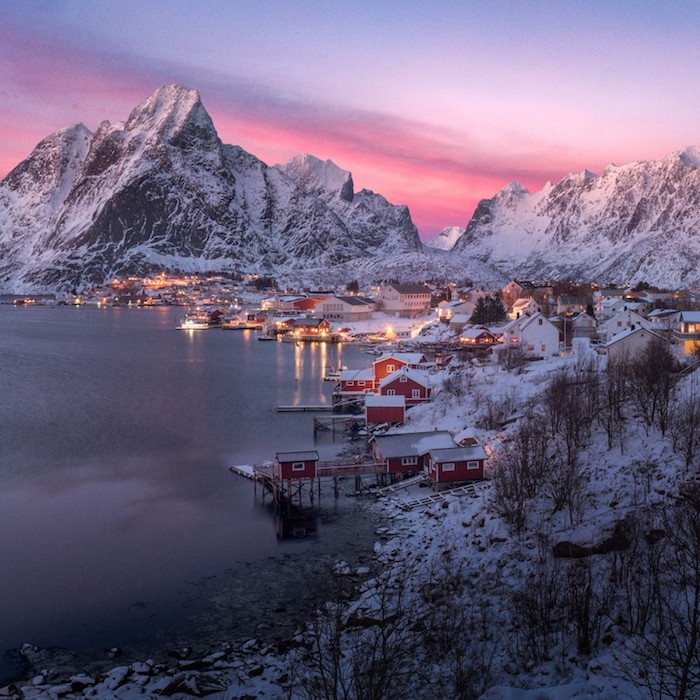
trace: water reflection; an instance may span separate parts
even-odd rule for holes
[[[250,464],[272,458],[278,450],[318,449],[323,459],[332,458],[344,443],[328,439],[315,445],[311,417],[306,413],[277,413],[277,405],[292,403],[330,403],[332,384],[321,379],[329,365],[341,365],[341,352],[349,366],[365,367],[369,360],[354,348],[333,344],[260,343],[250,331],[176,331],[180,309],[16,309],[0,306],[0,561],[9,562],[0,578],[0,651],[27,641],[45,646],[126,646],[133,635],[150,633],[137,624],[134,602],[146,601],[154,629],[188,629],[190,608],[176,598],[195,581],[275,556],[281,546],[298,554],[314,549],[335,552],[347,536],[349,524],[319,532],[317,518],[277,523],[254,502],[251,483],[228,472],[230,464]],[[353,507],[326,498],[322,510],[345,507],[346,518],[355,517]],[[318,536],[297,538],[303,532]]]

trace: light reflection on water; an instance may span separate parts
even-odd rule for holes
[[[86,655],[105,646],[153,645],[163,636],[187,635],[194,618],[222,593],[214,585],[198,586],[196,582],[215,578],[219,587],[252,565],[260,577],[270,576],[269,557],[335,556],[371,537],[368,523],[345,501],[325,498],[318,535],[307,540],[280,543],[271,514],[254,502],[252,484],[228,472],[230,464],[258,462],[281,450],[308,449],[314,441],[310,414],[276,412],[277,404],[329,404],[332,384],[321,379],[328,367],[341,365],[364,367],[371,361],[354,348],[335,345],[258,342],[251,331],[175,331],[180,309],[0,308],[0,562],[0,651],[28,642],[82,649]],[[265,590],[261,583],[244,577],[237,583],[241,604],[250,608],[250,596]],[[345,442],[326,439],[315,446],[323,457],[332,457]],[[140,617],[144,605],[149,612],[146,624]],[[235,619],[226,633],[236,633]]]

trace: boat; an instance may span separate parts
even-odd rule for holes
[[[332,381],[336,382],[340,380],[341,372],[348,368],[343,364],[340,368],[327,367],[326,372],[323,378],[325,382],[326,381]]]
[[[211,327],[206,318],[200,314],[192,313],[194,314],[186,314],[181,320],[178,328],[184,330],[205,330]]]
[[[259,335],[258,337],[257,335],[257,340],[262,341],[277,341],[276,337],[265,335]]]

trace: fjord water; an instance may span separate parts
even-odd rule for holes
[[[304,413],[277,413],[277,405],[329,403],[331,383],[320,380],[327,366],[367,367],[370,359],[351,346],[259,342],[251,331],[176,331],[181,310],[172,308],[0,307],[0,654],[23,643],[70,648],[78,654],[76,664],[113,646],[146,653],[160,646],[170,648],[196,637],[250,634],[261,624],[271,623],[270,608],[283,605],[276,596],[302,597],[305,560],[344,556],[348,547],[370,546],[373,526],[356,509],[355,499],[322,498],[318,531],[312,538],[279,541],[271,512],[254,498],[253,483],[231,473],[227,466],[274,458],[275,451],[316,448],[327,459],[347,445],[344,439],[314,441],[311,416]],[[0,678],[12,675],[14,654],[8,654],[0,666]]]

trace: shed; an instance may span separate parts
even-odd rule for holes
[[[365,422],[369,424],[372,423],[404,423],[406,403],[404,395],[387,396],[370,394],[365,397]]]
[[[478,479],[482,479],[484,474],[484,463],[487,458],[485,450],[479,445],[469,445],[464,447],[438,448],[430,450],[427,456],[427,467],[428,475],[433,484],[451,483]]]
[[[315,478],[317,475],[317,467],[319,459],[318,453],[314,450],[308,451],[282,452],[276,453],[277,471],[278,478],[282,480],[288,480],[310,478]]]

